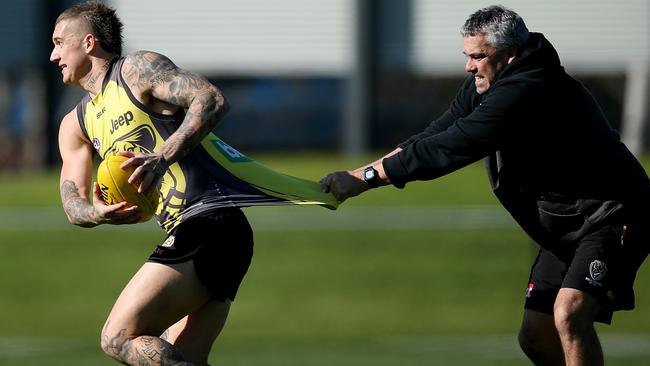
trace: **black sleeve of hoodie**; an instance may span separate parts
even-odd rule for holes
[[[402,189],[406,183],[416,180],[431,180],[459,169],[485,157],[497,150],[498,146],[504,142],[512,132],[512,122],[516,117],[518,108],[521,108],[521,101],[525,94],[521,84],[509,83],[510,84],[494,85],[478,106],[472,110],[472,93],[466,91],[458,95],[447,112],[424,131],[414,136],[401,145],[402,151],[383,160],[383,166],[392,184]],[[470,114],[462,115],[465,110],[470,110]]]

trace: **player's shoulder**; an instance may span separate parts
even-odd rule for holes
[[[158,52],[146,50],[140,50],[127,54],[124,58],[124,67],[136,68],[142,72],[152,71],[156,71],[162,68],[171,68],[175,66],[169,57]]]
[[[78,119],[78,113],[77,108],[78,110],[79,106],[77,106],[74,108],[65,115],[62,119],[62,124],[68,124],[72,123],[77,124],[79,120]]]
[[[166,56],[156,52],[145,50],[141,50],[130,53],[125,56],[121,71],[122,78],[133,92],[137,93],[148,93],[156,77],[161,73],[173,71],[177,68],[171,60]]]
[[[75,137],[85,141],[87,141],[79,121],[79,117],[78,110],[79,106],[77,106],[74,108],[63,117],[61,123],[59,127],[59,136],[70,138]]]

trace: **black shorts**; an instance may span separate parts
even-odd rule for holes
[[[637,270],[647,256],[650,245],[649,230],[640,225],[609,225],[583,237],[573,248],[562,250],[553,250],[541,249],[532,268],[526,293],[525,308],[553,315],[553,309],[556,297],[561,288],[571,288],[580,290],[595,297],[601,305],[601,310],[595,320],[602,323],[610,324],[614,311],[634,309],[634,296],[633,285]]]
[[[181,223],[169,234],[163,244],[157,246],[147,261],[165,264],[173,264],[193,260],[196,272],[199,278],[209,291],[214,299],[223,302],[226,298],[234,300],[239,287],[251,263],[253,252],[253,236],[251,228],[243,212],[237,208],[221,210],[210,217],[197,217]]]

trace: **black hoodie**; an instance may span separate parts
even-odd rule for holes
[[[574,241],[603,223],[619,218],[629,211],[637,215],[647,211],[650,203],[650,182],[643,168],[619,139],[618,134],[610,126],[596,101],[585,87],[566,73],[553,46],[539,33],[531,33],[528,45],[515,60],[500,72],[486,93],[479,95],[476,91],[473,74],[466,79],[447,111],[421,132],[399,145],[404,150],[384,160],[383,165],[392,184],[401,189],[409,181],[434,179],[485,158],[489,178],[497,198],[534,240],[546,247],[565,241]],[[558,218],[572,218],[571,222],[549,222]],[[634,210],[623,210],[626,205]]]

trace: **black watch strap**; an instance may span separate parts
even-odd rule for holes
[[[379,183],[379,175],[378,171],[371,166],[370,166],[366,168],[365,168],[363,173],[363,177],[364,181],[368,184],[369,187],[374,188],[378,187]]]

